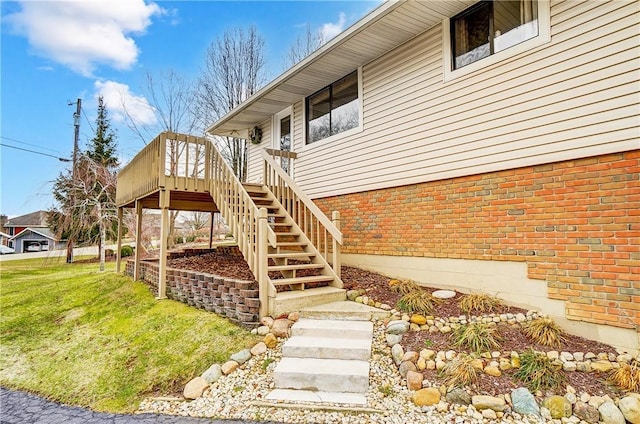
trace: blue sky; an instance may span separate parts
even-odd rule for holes
[[[306,30],[308,24],[313,31],[322,31],[327,38],[335,36],[377,6],[379,1],[167,1],[124,0],[40,1],[26,0],[21,2],[1,1],[0,126],[0,143],[54,156],[46,156],[4,146],[0,146],[0,213],[13,217],[52,206],[52,181],[69,165],[55,158],[70,158],[73,147],[73,115],[77,98],[81,98],[83,109],[80,124],[80,148],[84,149],[93,132],[98,94],[105,96],[113,128],[117,131],[120,158],[127,162],[144,144],[122,121],[121,103],[111,99],[125,97],[124,103],[145,105],[145,76],[148,71],[157,76],[170,68],[189,78],[197,78],[208,48],[225,30],[254,26],[265,41],[268,80],[273,79],[284,71],[285,56],[289,48]],[[139,110],[140,119],[154,120],[147,110]]]

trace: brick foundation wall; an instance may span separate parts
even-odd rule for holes
[[[237,280],[200,272],[177,269],[167,268],[167,284],[166,293],[168,298],[185,303],[192,306],[214,312],[248,328],[253,328],[259,326],[259,309],[260,305],[258,283],[254,281]],[[158,275],[159,265],[157,261],[140,261],[140,280],[145,282],[155,296],[158,296]],[[134,268],[134,260],[127,260],[125,274],[133,278]]]
[[[529,278],[547,281],[549,298],[566,301],[566,316],[570,319],[640,330],[640,150],[623,153],[594,157],[432,182],[364,192],[315,200],[319,207],[328,215],[334,210],[340,211],[344,241],[342,253],[527,262]]]

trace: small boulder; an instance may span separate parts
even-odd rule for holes
[[[254,356],[258,356],[265,353],[267,350],[267,345],[263,342],[259,342],[251,348],[250,353]]]
[[[422,384],[424,377],[422,373],[417,371],[409,370],[406,375],[407,385],[408,389],[413,391],[422,389]]]
[[[386,332],[390,334],[403,334],[407,332],[409,330],[410,326],[409,322],[402,320],[395,320],[388,323]]]
[[[455,388],[446,394],[446,399],[448,403],[463,405],[467,405],[471,404],[471,395],[465,390],[461,388]]]
[[[498,377],[502,375],[502,373],[498,367],[489,365],[491,366],[484,367],[484,373],[491,376]]]
[[[209,385],[214,382],[215,382],[222,376],[221,367],[219,364],[213,364],[212,366],[203,373],[201,377],[205,379]]]
[[[416,366],[413,362],[407,361],[402,361],[399,367],[399,371],[400,375],[404,378],[406,378],[408,372],[411,371],[417,372],[417,368]]]
[[[402,340],[402,334],[386,334],[385,336],[387,345],[389,346],[393,346],[400,343]]]
[[[564,417],[569,418],[572,414],[572,405],[566,398],[562,396],[555,395],[547,398],[543,401],[542,405],[549,410],[550,414],[553,419],[560,419]]]
[[[348,290],[346,293],[347,299],[350,301],[355,301],[355,300],[359,295],[360,297],[360,292],[357,290]]]
[[[411,323],[419,325],[425,325],[427,322],[427,320],[425,316],[418,314],[413,314],[410,318],[410,323]]]
[[[415,363],[417,360],[419,356],[418,352],[414,351],[407,351],[403,356],[403,361],[410,361]]]
[[[201,397],[204,391],[210,384],[202,377],[196,377],[188,382],[183,391],[183,396],[187,399],[197,399]]]
[[[291,312],[288,316],[287,318],[291,321],[293,322],[297,322],[300,318],[300,312],[296,312]]]
[[[397,345],[392,346],[391,352],[393,361],[396,365],[400,365],[401,362],[404,355],[404,351],[402,346],[399,344],[395,344]]]
[[[430,406],[438,404],[440,402],[441,396],[440,391],[436,388],[431,387],[429,388],[425,388],[418,390],[413,393],[411,398],[414,404],[418,406]]]
[[[281,318],[283,319],[278,319],[274,321],[273,325],[271,328],[271,332],[277,337],[281,338],[288,337],[289,333],[289,329],[293,323],[292,321],[286,318]]]
[[[490,420],[497,420],[497,415],[495,411],[491,409],[484,409],[483,411],[482,409],[482,414],[483,418]]]
[[[600,416],[600,420],[605,424],[625,424],[625,418],[620,409],[612,402],[608,401],[600,405],[598,409]]]
[[[236,370],[239,366],[239,364],[235,361],[231,360],[226,362],[221,366],[221,370],[224,375],[227,375],[231,373]]]
[[[257,328],[257,334],[261,336],[264,336],[270,332],[270,327],[266,326],[267,325],[263,325]]]
[[[607,372],[613,369],[613,366],[611,362],[607,360],[599,360],[597,361],[593,361],[591,364],[591,368],[593,371],[602,372]]]
[[[506,407],[506,403],[504,399],[496,397],[485,395],[476,395],[472,397],[472,404],[476,410],[491,409],[497,412],[502,412]]]
[[[261,319],[261,324],[270,328],[273,325],[274,319],[271,317],[266,316]]]
[[[243,350],[238,352],[232,355],[231,355],[230,359],[236,362],[241,365],[248,361],[251,357],[251,353],[249,349],[245,349]]]
[[[598,409],[582,401],[577,401],[573,408],[573,414],[577,417],[591,424],[595,424],[599,422],[600,416]]]
[[[511,391],[511,399],[514,411],[520,414],[527,415],[540,415],[540,409],[532,393],[526,388],[522,387]]]
[[[263,341],[268,348],[275,348],[277,344],[277,338],[273,333],[269,333],[264,337]]]
[[[626,420],[633,424],[640,424],[640,398],[632,396],[627,396],[619,400],[619,408]]]

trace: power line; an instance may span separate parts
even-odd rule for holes
[[[59,161],[66,162],[71,162],[71,160],[69,159],[59,157],[45,153],[39,152],[32,150],[27,149],[0,143],[0,146],[11,148],[28,152],[41,155],[50,157],[58,159]]]
[[[91,123],[87,115],[86,114],[84,109],[81,110],[83,111],[81,111],[85,118],[88,124],[91,129],[92,133],[94,133],[95,132]]]
[[[39,148],[39,149],[53,151],[51,152],[61,153],[60,151],[42,146],[25,142],[23,141],[8,137],[0,135],[0,138],[11,141],[17,143],[26,145]]]

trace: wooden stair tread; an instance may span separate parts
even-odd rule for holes
[[[270,253],[268,254],[268,258],[274,259],[297,258],[312,258],[316,256],[315,254],[308,252],[281,252],[277,253]]]
[[[333,276],[322,275],[317,276],[311,276],[290,278],[270,279],[271,283],[275,286],[286,285],[292,285],[308,283],[325,282],[330,282],[334,280]]]
[[[323,269],[325,265],[321,264],[317,264],[312,263],[308,264],[298,264],[282,265],[270,266],[268,267],[269,271],[295,270],[310,269]]]

